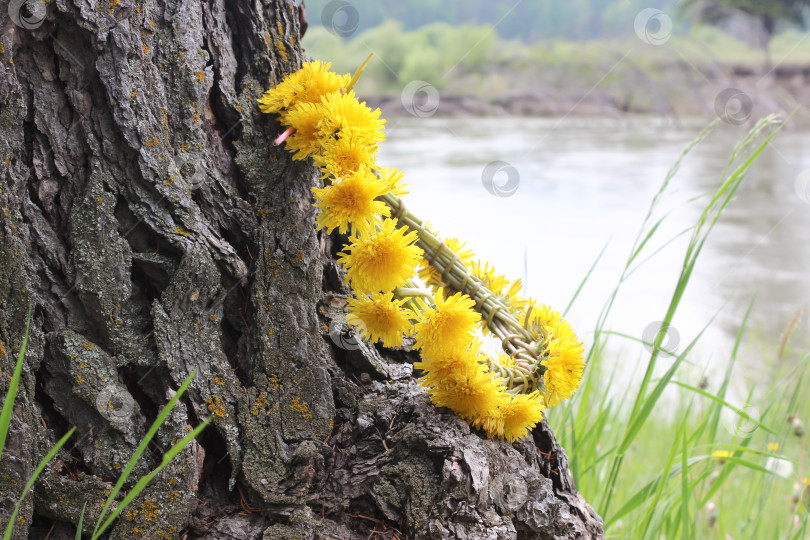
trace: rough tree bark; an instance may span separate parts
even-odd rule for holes
[[[15,538],[71,538],[85,501],[88,525],[95,522],[107,491],[171,392],[197,366],[200,372],[135,472],[136,477],[155,467],[168,446],[209,414],[215,422],[162,473],[116,525],[110,538],[288,539],[295,538],[600,538],[602,522],[575,490],[564,453],[545,424],[528,440],[513,444],[485,439],[447,411],[434,409],[413,379],[410,352],[372,349],[351,339],[329,339],[345,331],[345,295],[330,238],[315,232],[309,189],[319,182],[315,169],[270,144],[280,129],[273,117],[259,113],[255,99],[303,61],[296,8],[287,0],[52,0],[44,5],[46,18],[20,10],[21,0],[0,0],[0,16],[18,12],[0,26],[0,205],[3,209],[0,254],[0,338],[3,391],[23,336],[28,304],[35,306],[30,341],[7,448],[0,464],[0,508],[6,517],[37,461],[71,425],[78,431],[24,502]]]

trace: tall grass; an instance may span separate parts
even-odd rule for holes
[[[9,428],[21,376],[23,363],[27,345],[32,313],[31,307],[29,307],[24,337],[13,373],[0,415],[0,458],[2,455]],[[38,477],[47,465],[70,438],[76,428],[71,428],[56,444],[39,463],[26,483],[10,516],[3,534],[3,540],[10,540],[18,513],[25,498],[30,491]]]
[[[610,339],[643,340],[606,330],[607,318],[624,282],[656,251],[651,246],[665,217],[655,217],[664,194],[688,153],[714,129],[715,123],[703,130],[672,166],[651,205],[617,285],[597,320],[584,383],[570,403],[549,412],[549,420],[568,456],[578,488],[604,519],[609,538],[804,538],[807,534],[807,507],[802,496],[802,438],[795,436],[786,420],[788,413],[807,413],[810,404],[801,389],[810,356],[805,354],[784,379],[771,381],[770,390],[763,388],[755,408],[733,406],[727,399],[738,354],[754,304],[753,298],[737,335],[722,382],[714,391],[679,380],[680,369],[703,334],[703,330],[677,355],[661,348],[709,234],[730,202],[755,159],[784,125],[771,116],[758,122],[734,149],[713,193],[709,194],[697,223],[687,232],[689,239],[681,269],[659,331],[653,343],[643,343],[651,351],[645,365],[637,366],[642,376],[632,387],[618,392],[611,387],[616,370],[627,368],[606,362],[606,345]],[[787,460],[800,464],[796,473],[786,470]],[[732,421],[721,430],[721,417]]]
[[[159,429],[185,392],[198,371],[196,367],[193,372],[187,377],[175,394],[161,411],[139,444],[107,498],[102,511],[91,533],[92,540],[97,540],[110,528],[118,517],[146,488],[152,479],[172,461],[209,423],[211,418],[207,418],[171,447],[163,456],[161,463],[152,471],[137,480],[132,489],[127,492],[118,504],[114,503],[138,461]],[[31,307],[29,307],[25,333],[16,364],[0,414],[0,458],[4,449],[20,379],[28,341],[31,319]],[[4,529],[3,540],[10,540],[20,508],[24,500],[45,468],[76,431],[74,426],[51,448],[37,466],[24,487]],[[85,503],[77,528],[75,538],[81,540],[84,520]],[[111,508],[113,508],[106,520],[103,519]]]

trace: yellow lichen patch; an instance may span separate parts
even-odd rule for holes
[[[190,144],[188,143],[182,143],[179,148],[182,152],[186,152],[190,146]]]
[[[287,53],[285,44],[281,41],[276,41],[275,43],[275,47],[277,52],[282,59],[286,61],[288,59],[288,55]]]
[[[100,197],[96,197],[94,200],[96,204],[97,205],[101,205],[103,202],[103,198],[99,196]]]
[[[142,45],[142,49],[145,55],[150,53],[150,51],[149,47],[145,44]],[[151,21],[150,22],[151,24]]]
[[[173,230],[174,233],[184,236],[189,236],[191,233],[180,227],[175,227]]]
[[[4,54],[5,53],[5,49],[4,45],[2,41],[0,41],[0,54]]]
[[[215,377],[214,381],[216,385],[222,386],[224,383],[224,379],[221,377]]]
[[[153,147],[157,145],[158,143],[158,138],[156,137],[151,138],[153,139],[147,139],[149,140],[145,141],[145,145],[148,147]]]
[[[204,72],[200,70],[196,72],[197,80],[198,78],[199,82],[204,82],[205,80],[205,76]]]
[[[174,182],[174,178],[171,174],[167,179],[166,181],[166,185],[169,186],[171,186]]]
[[[193,123],[199,123],[199,112],[197,107],[193,104],[191,104],[191,106],[194,110],[193,121]]]
[[[84,378],[80,375],[77,374],[76,377],[76,381],[78,384],[82,384],[84,382]]]
[[[290,405],[290,408],[297,412],[304,414],[306,418],[310,419],[313,417],[309,410],[307,402],[301,402],[300,397],[294,397]]]
[[[204,400],[208,405],[208,407],[209,411],[213,410],[215,407],[221,403],[221,399],[220,398],[215,396],[216,397],[210,398],[205,398]]]
[[[259,412],[259,408],[262,407],[262,408],[267,407],[268,403],[266,395],[262,394],[256,399],[256,403],[254,405],[251,409],[251,414],[258,417]]]
[[[96,346],[92,343],[86,340],[83,343],[84,348],[89,351],[92,351],[95,347]]]

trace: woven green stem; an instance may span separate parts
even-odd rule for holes
[[[507,305],[483,284],[481,280],[473,275],[452,250],[446,247],[443,242],[427,229],[423,221],[406,209],[402,200],[391,192],[380,198],[391,208],[392,217],[418,233],[417,245],[423,249],[425,259],[442,275],[442,280],[456,290],[468,295],[476,304],[476,308],[481,314],[490,330],[501,340],[504,351],[515,360],[515,367],[506,367],[490,360],[491,371],[499,373],[506,380],[511,391],[530,392],[542,387],[542,376],[546,368],[541,365],[543,345],[534,341],[529,331],[516,319]]]

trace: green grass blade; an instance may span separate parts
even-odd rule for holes
[[[686,429],[682,429],[682,462],[681,485],[682,492],[681,503],[682,538],[685,540],[690,540],[689,531],[690,527],[689,504],[689,490],[687,459],[687,450]]]
[[[196,427],[181,440],[171,447],[169,451],[164,454],[161,464],[151,472],[140,478],[136,484],[128,493],[100,528],[93,532],[92,540],[96,540],[117,518],[132,501],[139,496],[153,478],[169,464],[174,457],[210,423],[211,418],[209,417]]]
[[[32,315],[32,306],[29,304],[25,333],[16,364],[3,405],[0,415],[0,458],[4,449],[13,410],[14,403],[21,376],[21,372],[27,345]]]
[[[743,419],[753,423],[758,427],[772,434],[776,434],[774,431],[763,424],[758,420],[748,415],[745,411],[734,406],[722,399],[714,395],[692,386],[673,379],[672,383],[679,386],[701,395],[733,411]]]
[[[86,509],[87,502],[85,502],[77,525],[76,534],[74,540],[82,540],[83,521]]]
[[[573,305],[578,296],[592,274],[605,252],[610,242],[607,242],[602,249],[598,255],[582,280],[579,285],[564,311],[561,317],[565,318],[568,312]]]
[[[70,438],[75,431],[75,427],[69,430],[46,455],[39,463],[28,480],[15,506],[4,533],[3,540],[10,540],[15,520],[18,512],[23,501],[30,490],[33,486],[39,476],[47,465]]]
[[[134,468],[137,462],[146,449],[148,445],[185,391],[198,371],[196,367],[193,372],[187,377],[175,394],[161,411],[136,449],[109,495],[96,524],[94,530],[93,539],[97,538],[97,533],[104,517],[109,508]]]

